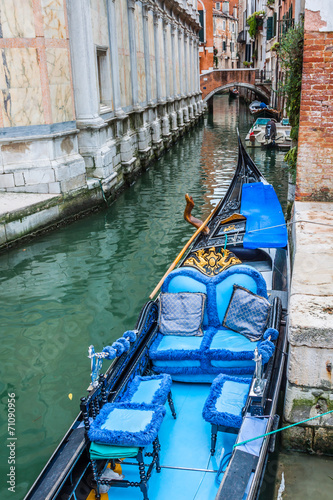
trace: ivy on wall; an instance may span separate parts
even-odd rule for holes
[[[263,20],[265,16],[265,11],[261,10],[263,11],[258,11],[253,13],[252,15],[247,18],[247,23],[249,26],[249,37],[254,38],[256,34],[259,29],[263,24]]]
[[[286,110],[290,123],[292,127],[291,132],[291,138],[297,143],[298,137],[300,113],[301,92],[302,78],[303,51],[304,41],[304,25],[302,23],[292,28],[290,28],[281,39],[277,52],[281,63],[281,67],[285,70],[285,80],[280,85],[280,91],[287,96],[286,105]],[[296,144],[285,156],[285,161],[287,162],[294,181],[296,180],[297,148]]]

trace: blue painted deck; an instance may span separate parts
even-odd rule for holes
[[[172,386],[172,392],[178,419],[173,419],[169,406],[166,404],[167,412],[161,427],[159,434],[161,446],[161,462],[162,470],[158,473],[154,470],[148,484],[149,500],[214,500],[219,485],[215,480],[222,453],[229,453],[236,439],[235,435],[224,433],[218,433],[215,457],[210,457],[210,441],[211,425],[202,419],[202,410],[210,388],[210,384],[189,384],[174,382]],[[119,488],[111,487],[108,493],[109,500],[142,500],[143,496],[139,488]],[[128,465],[125,461],[121,466],[126,479],[130,481],[138,481],[138,466]],[[205,469],[211,472],[205,472],[194,470],[185,470],[173,469],[167,467],[177,467],[185,469]],[[127,462],[132,462],[129,458]]]

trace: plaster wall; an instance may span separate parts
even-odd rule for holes
[[[197,120],[203,112],[198,73],[198,15],[191,1],[144,2],[129,0],[29,0],[8,2],[0,0],[2,37],[0,43],[3,63],[0,69],[0,191],[9,191],[64,194],[70,191],[88,188],[88,178],[99,178],[107,195],[122,188],[125,183]]]

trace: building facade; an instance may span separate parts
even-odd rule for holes
[[[199,54],[200,74],[213,70],[214,64],[214,46],[213,23],[213,12],[214,0],[197,0],[199,18],[201,26],[199,34]]]
[[[215,7],[213,10],[213,23],[214,45],[214,69],[236,69],[238,66],[238,59],[237,42],[238,30],[237,7],[234,6],[231,13],[230,12],[231,7],[230,2],[215,2]]]
[[[0,110],[0,191],[63,194],[76,190],[96,187],[101,180],[105,192],[118,188],[188,128],[203,112],[199,83],[198,35],[200,28],[196,0],[137,1],[133,0],[14,0],[10,2],[1,2],[1,29],[0,48],[2,52]]]

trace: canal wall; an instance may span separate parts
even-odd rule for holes
[[[333,83],[330,75],[333,58],[333,13],[329,11],[328,2],[305,0],[305,32],[302,89],[296,185],[296,201],[293,208],[292,223],[292,277],[289,313],[289,350],[284,418],[285,424],[293,424],[333,409],[333,383],[332,378],[333,360],[333,205],[332,201],[333,183],[333,129],[330,122],[333,110]],[[307,423],[289,429],[283,433],[283,445],[288,449],[321,453],[333,455],[333,413]]]
[[[136,1],[130,0],[51,0],[44,2],[26,0],[22,2],[4,2],[2,7],[0,48],[2,52],[2,64],[0,68],[0,198],[6,193],[6,200],[0,211],[0,246],[30,232],[22,226],[14,235],[7,225],[15,216],[17,196],[22,193],[22,206],[32,199],[27,193],[35,193],[33,206],[43,205],[45,196],[67,208],[59,211],[56,221],[66,216],[87,210],[109,197],[113,197],[174,142],[196,124],[204,111],[199,82],[199,19],[196,0]],[[33,225],[33,231],[50,224],[49,216],[44,220],[41,214]],[[8,207],[11,192],[14,205]]]

